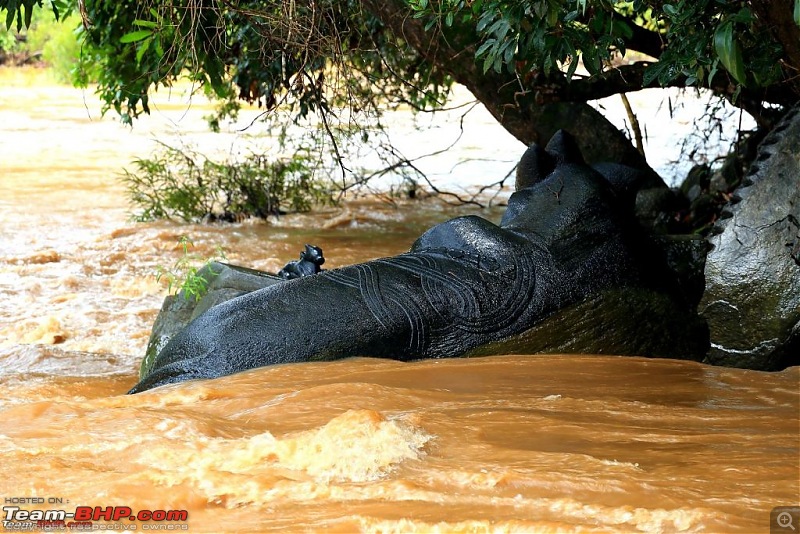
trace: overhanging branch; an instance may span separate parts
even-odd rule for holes
[[[623,133],[584,101],[565,101],[550,103],[540,103],[520,85],[520,81],[515,75],[504,71],[500,73],[491,71],[484,73],[475,60],[475,51],[480,41],[473,27],[455,22],[452,28],[444,28],[440,31],[425,31],[424,20],[413,18],[411,11],[403,0],[362,0],[361,4],[382,22],[398,38],[403,40],[428,61],[450,74],[457,82],[467,87],[505,129],[524,143],[546,143],[559,128],[573,132],[588,161],[601,161],[612,160],[649,171],[653,174],[654,182],[663,184]]]
[[[625,23],[632,32],[631,37],[624,39],[625,45],[627,50],[633,50],[647,55],[656,59],[660,57],[663,51],[664,44],[662,35],[657,32],[652,31],[645,28],[636,23],[633,19],[617,12],[613,12],[613,20]],[[589,15],[594,11],[590,9],[582,16],[578,17],[577,21],[589,25],[590,19]]]
[[[653,80],[648,86],[644,84],[645,70],[653,64],[649,62],[637,62],[632,64],[619,66],[589,77],[567,81],[564,76],[553,77],[544,81],[536,81],[528,87],[523,88],[523,93],[529,93],[541,104],[561,102],[584,102],[624,93],[633,92],[646,88],[663,88]],[[766,102],[788,106],[796,102],[796,95],[788,84],[774,85],[764,89],[755,89],[741,88],[737,97],[744,102]],[[729,77],[725,71],[718,71],[709,85],[702,86],[730,100],[736,95],[737,85]],[[681,75],[667,83],[665,87],[687,87],[687,76]]]

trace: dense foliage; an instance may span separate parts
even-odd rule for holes
[[[258,104],[269,110],[281,105],[288,106],[301,118],[320,110],[325,118],[332,108],[352,107],[355,111],[377,111],[377,95],[385,102],[410,102],[421,107],[439,98],[449,82],[443,75],[435,76],[432,68],[392,42],[379,21],[360,9],[357,1],[285,2],[208,2],[146,3],[129,0],[120,2],[86,2],[85,17],[89,22],[82,65],[89,79],[97,79],[103,100],[127,121],[142,111],[148,112],[148,93],[160,84],[169,84],[182,75],[188,75],[226,103],[223,108],[228,114],[236,112],[236,99]]]
[[[525,142],[546,138],[558,127],[572,127],[589,153],[636,164],[636,156],[622,135],[586,106],[586,101],[657,85],[706,87],[752,113],[765,127],[773,123],[779,110],[800,100],[800,0],[636,0],[627,2],[604,0],[274,0],[263,1],[195,0],[101,2],[90,0],[79,3],[85,27],[82,60],[83,83],[95,79],[107,109],[115,109],[126,122],[149,109],[149,93],[186,75],[224,102],[222,114],[236,114],[238,101],[256,102],[266,109],[291,109],[296,121],[314,115],[329,129],[331,121],[357,121],[366,114],[379,117],[381,110],[403,102],[424,110],[441,105],[453,80],[466,85],[510,132]],[[28,23],[33,6],[42,6],[41,0],[0,0],[8,25]],[[51,4],[57,14],[69,6],[62,0]]]
[[[343,106],[374,107],[378,95],[383,103],[409,101],[421,107],[437,104],[450,81],[447,65],[437,64],[414,49],[368,3],[354,0],[239,2],[216,1],[140,2],[130,0],[119,2],[85,1],[83,14],[87,23],[84,71],[97,77],[104,100],[127,120],[147,108],[150,89],[187,73],[222,98],[258,102],[269,109],[280,103],[295,106],[299,116]],[[523,91],[538,91],[540,100],[571,99],[582,101],[651,85],[707,86],[735,100],[742,87],[764,99],[784,104],[799,95],[790,91],[764,91],[797,75],[784,59],[784,51],[748,1],[702,0],[612,2],[607,0],[410,0],[398,3],[425,24],[433,48],[439,38],[467,37],[484,72],[505,70],[515,75]],[[1,0],[17,7],[17,24],[30,17],[31,0]],[[648,56],[648,63],[621,66],[618,61],[632,50]],[[800,0],[794,0],[794,22],[800,25]],[[68,8],[63,2],[52,2],[54,13]],[[579,63],[590,75],[577,75]]]
[[[645,87],[656,81],[663,87],[670,84],[691,85],[712,84],[720,67],[724,67],[738,83],[762,88],[781,81],[782,46],[770,38],[765,27],[760,25],[748,3],[714,0],[682,0],[672,3],[646,1],[618,2],[581,0],[561,1],[517,1],[491,0],[431,2],[427,0],[410,0],[415,16],[428,19],[427,28],[442,20],[446,26],[453,26],[457,19],[474,24],[482,42],[475,54],[485,71],[506,69],[523,77],[541,72],[545,77],[564,71],[567,79],[575,78],[580,58],[589,75],[599,75],[632,50],[652,58],[645,68],[642,83]]]
[[[250,216],[264,218],[290,211],[308,211],[313,206],[334,202],[331,191],[314,178],[307,161],[308,154],[297,152],[290,158],[269,158],[255,153],[241,161],[217,161],[195,154],[188,150],[164,146],[162,152],[150,158],[139,158],[134,161],[135,171],[125,170],[123,180],[127,186],[139,221],[166,218],[179,218],[188,222],[203,220],[233,220]]]

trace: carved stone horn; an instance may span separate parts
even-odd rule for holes
[[[564,163],[583,164],[584,160],[581,152],[573,136],[564,130],[559,130],[552,137],[544,149],[533,143],[525,152],[518,163],[516,175],[515,190],[520,190],[531,186],[541,181],[553,172],[556,167]]]
[[[545,150],[536,144],[531,144],[522,156],[517,166],[516,175],[515,190],[518,191],[531,186],[539,182],[552,172],[555,166],[555,162]]]
[[[565,163],[572,164],[585,164],[583,156],[574,137],[564,130],[558,130],[551,138],[544,150],[556,160],[556,167]]]

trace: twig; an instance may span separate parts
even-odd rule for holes
[[[639,153],[644,157],[645,155],[641,130],[638,120],[632,109],[629,101],[625,93],[619,93],[627,113],[635,138],[636,147]]]

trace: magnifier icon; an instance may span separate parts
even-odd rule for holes
[[[779,514],[776,519],[779,527],[784,528],[791,528],[792,531],[797,531],[793,525],[793,520],[792,515],[788,512],[784,511]]]

